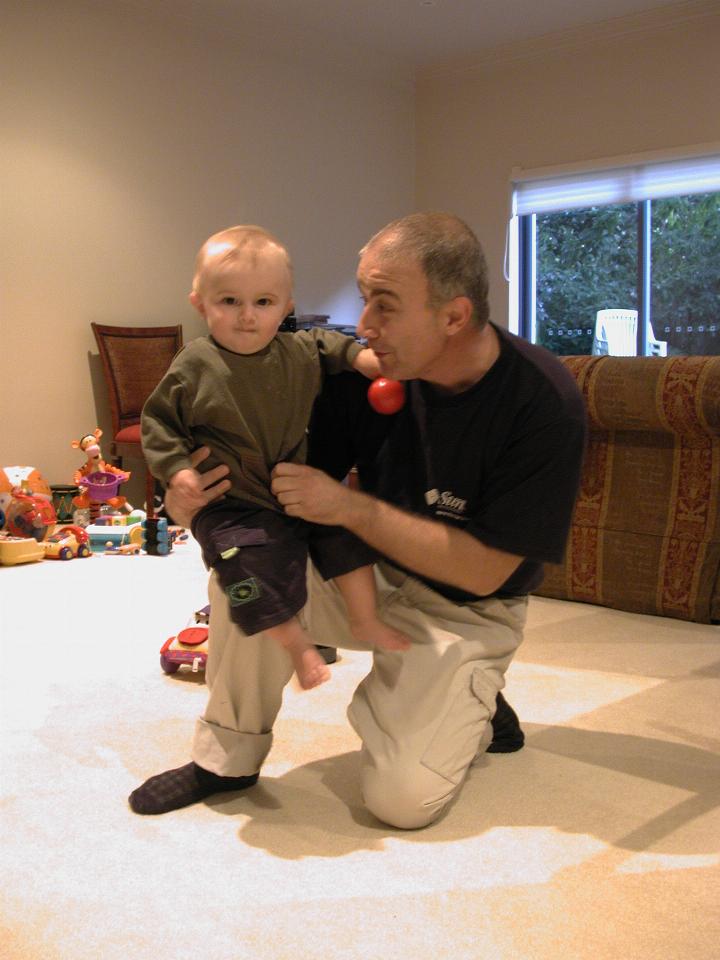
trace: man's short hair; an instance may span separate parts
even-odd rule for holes
[[[371,248],[379,248],[388,258],[411,257],[419,264],[427,279],[431,306],[436,308],[458,296],[465,296],[471,301],[473,308],[473,321],[480,328],[485,326],[489,318],[487,262],[478,238],[466,223],[455,215],[441,212],[422,212],[408,215],[390,223],[372,237],[360,252],[361,256]]]

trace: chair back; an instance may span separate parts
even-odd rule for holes
[[[605,309],[597,311],[596,318],[595,333],[593,341],[592,353],[596,355],[633,356],[637,355],[637,332],[638,310]]]
[[[139,423],[143,404],[165,374],[172,360],[183,344],[182,326],[142,327],[120,327],[91,323],[97,343],[109,394],[113,432],[113,436],[126,427]]]

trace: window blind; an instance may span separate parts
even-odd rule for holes
[[[720,191],[720,153],[666,161],[634,163],[602,169],[544,176],[539,172],[513,175],[513,215],[541,214],[585,207],[634,202],[650,199]]]

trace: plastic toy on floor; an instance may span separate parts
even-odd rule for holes
[[[89,539],[91,550],[95,552],[115,552],[113,548],[124,546],[131,544],[138,547],[138,553],[142,544],[142,535],[141,523],[138,521],[132,524],[110,524],[100,523],[90,524],[86,529]],[[120,551],[123,553],[127,552],[132,553],[136,551]]]
[[[25,492],[19,487],[15,487],[12,492],[10,500],[7,506],[5,520],[8,532],[15,537],[24,538],[32,537],[38,541],[44,540],[55,524],[57,517],[51,499],[43,495]]]
[[[188,539],[188,535],[184,528],[176,525],[169,525],[166,518],[154,517],[143,520],[141,525],[142,531],[142,547],[146,554],[164,556],[171,552],[174,544],[183,542]]]
[[[209,605],[195,612],[193,618],[193,623],[179,632],[176,636],[170,637],[163,645],[160,652],[160,663],[164,672],[168,674],[175,674],[183,664],[189,665],[195,674],[206,666],[208,652],[209,612]]]
[[[111,556],[132,556],[141,554],[141,549],[139,545],[131,542],[118,544],[108,541],[105,545],[104,554]]]
[[[85,558],[91,555],[88,533],[81,527],[76,525],[67,525],[58,529],[47,538],[42,544],[47,559],[69,560],[75,558]]]
[[[183,664],[190,665],[194,673],[206,667],[208,652],[210,604],[194,612],[191,624],[182,630],[175,636],[171,636],[163,645],[160,652],[160,662],[162,670],[167,674],[175,674]],[[316,645],[317,650],[328,665],[337,662],[337,650],[333,647]]]
[[[143,533],[142,546],[143,550],[150,555],[165,556],[172,550],[172,539],[168,527],[168,523],[166,518],[146,518],[141,525]]]
[[[81,490],[80,494],[72,500],[75,508],[90,508],[93,521],[98,516],[100,504],[108,504],[117,510],[125,510],[129,512],[132,508],[127,502],[126,497],[118,495],[118,487],[129,479],[132,474],[104,461],[98,441],[102,435],[102,431],[98,426],[93,432],[70,442],[73,449],[80,449],[87,457],[86,463],[73,474],[73,481]]]
[[[44,559],[45,553],[42,545],[33,537],[17,537],[3,533],[0,536],[0,565],[10,566],[39,561]]]
[[[52,502],[53,496],[50,485],[36,467],[27,465],[13,465],[0,468],[0,512],[6,515],[14,491],[18,489],[27,494],[42,497]],[[5,527],[5,519],[0,523],[0,527]]]

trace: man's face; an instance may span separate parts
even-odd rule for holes
[[[237,354],[253,354],[264,348],[275,336],[282,321],[292,309],[291,280],[283,254],[272,246],[239,254],[217,266],[210,263],[204,273],[200,290],[191,295],[192,302],[205,318],[211,335],[223,347]]]
[[[389,257],[383,251],[371,248],[361,256],[357,274],[357,281],[364,307],[357,328],[358,334],[367,338],[368,344],[378,358],[383,375],[396,379],[423,379],[433,382],[433,375],[440,363],[447,340],[440,311],[429,306],[429,294],[426,276],[416,261],[399,257]]]

